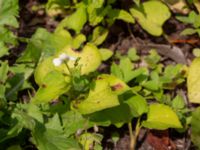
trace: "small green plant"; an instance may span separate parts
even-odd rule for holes
[[[192,25],[192,28],[188,28],[184,29],[181,33],[183,35],[192,35],[196,33],[200,36],[200,15],[193,11],[191,11],[188,16],[177,16],[176,18],[180,21],[184,23],[186,23]]]
[[[105,47],[104,43],[109,35],[110,28],[114,25],[116,20],[121,20],[121,21],[134,26],[135,20],[140,24],[143,29],[153,36],[159,36],[163,34],[162,26],[171,15],[171,13],[165,3],[158,1],[150,1],[140,2],[140,0],[135,1],[127,9],[119,7],[117,0],[95,0],[72,1],[66,0],[50,0],[44,5],[39,6],[37,9],[45,9],[47,15],[53,19],[61,19],[54,31],[50,32],[44,28],[38,28],[30,38],[17,37],[13,32],[19,25],[17,18],[19,9],[18,0],[4,0],[0,2],[0,42],[0,66],[0,149],[21,149],[32,148],[40,150],[66,150],[70,149],[79,150],[99,150],[103,149],[102,142],[105,134],[103,130],[98,130],[105,127],[114,126],[119,129],[124,125],[128,126],[130,137],[130,149],[133,150],[136,146],[141,127],[142,128],[165,130],[171,127],[179,132],[185,132],[191,124],[192,132],[192,141],[199,147],[198,139],[199,137],[198,119],[199,111],[198,107],[192,114],[192,110],[187,107],[184,96],[178,89],[185,85],[187,79],[188,94],[190,103],[199,103],[199,58],[195,59],[189,68],[181,64],[167,65],[163,65],[161,57],[155,49],[150,50],[146,55],[140,56],[137,49],[132,47],[123,55],[119,52],[114,52]],[[27,45],[20,57],[12,64],[6,59],[10,52],[9,50],[16,46],[24,41]],[[191,11],[188,17],[181,17],[178,19],[194,25],[193,33],[199,33],[199,15]],[[120,136],[115,132],[111,134],[115,146]],[[99,71],[103,63],[107,63],[106,71]],[[89,26],[92,30],[88,33],[85,33],[85,28]],[[157,7],[157,11],[153,10]]]

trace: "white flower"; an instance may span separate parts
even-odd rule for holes
[[[63,53],[59,55],[59,58],[62,60],[68,59],[69,60],[75,61],[76,59],[76,57],[70,56],[64,53]]]
[[[69,60],[75,61],[76,59],[76,57],[70,56],[64,53],[60,54],[58,58],[53,59],[53,63],[55,66],[59,66],[64,62],[62,61]]]
[[[68,59],[70,57],[64,53],[63,53],[59,55],[59,58],[62,60]]]
[[[56,66],[60,66],[62,64],[62,60],[58,58],[54,58],[56,59],[53,59],[53,64]]]
[[[74,61],[78,58],[71,56],[70,57],[69,55],[68,59]]]

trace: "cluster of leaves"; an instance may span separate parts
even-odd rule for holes
[[[191,35],[197,33],[200,37],[200,15],[193,11],[191,11],[187,17],[183,16],[177,16],[177,19],[182,22],[184,23],[191,24],[193,28],[187,28],[183,30],[181,34],[186,35]]]
[[[17,45],[17,41],[15,36],[11,31],[10,29],[5,26],[9,26],[13,28],[17,28],[19,25],[16,18],[14,17],[18,16],[18,9],[19,9],[18,5],[18,1],[16,0],[13,1],[11,0],[8,1],[1,1],[0,12],[1,21],[0,22],[0,40],[1,38],[0,45],[0,49],[1,49],[0,53],[0,57],[1,57],[8,54],[8,52],[9,48],[13,48],[12,47]]]
[[[151,50],[147,56],[143,57],[138,57],[136,48],[130,48],[125,56],[119,53],[115,54],[107,48],[102,47],[102,44],[106,39],[109,33],[109,29],[117,19],[133,25],[136,19],[143,29],[152,35],[159,36],[163,34],[162,24],[171,16],[169,8],[163,3],[159,1],[148,1],[141,3],[137,0],[135,5],[131,6],[129,10],[115,8],[117,1],[113,0],[103,1],[105,0],[84,0],[79,2],[66,0],[49,0],[45,6],[47,14],[52,17],[59,15],[64,17],[52,33],[43,28],[38,28],[31,38],[27,40],[27,46],[21,57],[19,57],[14,65],[10,66],[7,61],[0,61],[0,149],[23,149],[20,147],[35,147],[40,150],[61,150],[72,149],[77,150],[82,149],[89,150],[90,148],[97,150],[102,148],[101,142],[104,136],[97,130],[99,126],[107,126],[114,125],[119,128],[126,124],[132,124],[133,119],[138,119],[136,131],[142,127],[153,129],[164,130],[170,128],[174,128],[180,132],[188,129],[188,125],[192,124],[192,140],[199,146],[198,138],[200,137],[198,123],[199,108],[194,112],[191,120],[191,111],[187,108],[184,97],[178,89],[173,96],[171,93],[178,87],[184,84],[188,73],[188,84],[189,98],[190,102],[199,103],[199,81],[198,77],[199,73],[199,59],[195,59],[188,72],[186,66],[180,64],[164,66],[160,62],[160,57],[155,50]],[[13,33],[18,26],[17,18],[19,9],[18,0],[4,0],[0,2],[0,57],[5,59],[11,49],[18,44],[17,37]],[[98,72],[98,67],[108,59],[113,60],[109,73],[102,73]],[[193,26],[199,29],[198,20],[193,18],[198,16],[193,12],[191,12],[189,22],[195,25]],[[54,59],[59,57],[63,54],[69,57],[58,66],[54,64]],[[90,36],[84,35],[82,31],[86,25],[91,26],[93,30]],[[28,79],[33,76],[38,88],[35,88]],[[29,96],[25,99],[19,95],[25,93]],[[93,126],[95,131],[89,132],[89,131]],[[72,29],[75,34],[70,34]],[[188,21],[185,17],[181,19]],[[142,117],[146,115],[146,120]],[[196,28],[195,32],[199,32]],[[156,12],[153,10],[157,8]]]

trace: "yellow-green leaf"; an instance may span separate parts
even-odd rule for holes
[[[85,9],[84,5],[83,5],[77,9],[72,15],[68,16],[60,22],[61,23],[57,26],[56,30],[60,30],[59,29],[67,27],[69,29],[73,29],[76,33],[80,33],[80,32],[87,20],[86,7]]]
[[[54,55],[55,56],[50,57],[39,63],[35,71],[34,76],[37,84],[41,85],[42,82],[45,76],[50,72],[54,70],[56,70],[66,74],[70,73],[69,72],[65,64],[64,63],[59,66],[54,66],[53,61],[53,59],[57,57],[61,54],[64,53],[72,57],[79,58],[78,65],[82,66],[81,67],[81,74],[87,74],[94,71],[98,68],[101,63],[101,55],[97,48],[93,45],[91,44],[87,44],[83,49],[82,51],[75,51],[69,46],[66,47],[62,50],[58,51],[58,54]],[[70,68],[74,68],[75,66],[75,61],[73,60],[68,60],[68,65]]]
[[[166,20],[170,18],[171,15],[169,9],[166,5],[159,1],[151,0],[152,1],[148,1],[141,4],[140,7],[134,7],[130,9],[131,14],[135,17],[144,30],[145,30],[149,33],[155,36],[159,36],[163,33],[162,26]]]
[[[109,108],[120,105],[119,104],[118,97],[112,90],[107,80],[99,78],[99,79],[96,80],[94,89],[91,89],[87,98],[81,102],[76,106],[81,113],[84,114],[89,114],[98,111],[108,108]]]
[[[197,59],[194,59],[190,67],[189,66],[187,81],[188,94],[189,100],[192,103],[200,103],[200,90],[199,92],[200,84],[200,58],[195,58]]]
[[[97,48],[97,47],[92,44],[88,43],[83,49],[83,50],[79,52],[80,51],[75,51],[68,47],[68,48],[63,49],[60,53],[64,53],[63,52],[70,56],[77,58],[80,58],[79,62],[78,60],[78,65],[82,66],[81,67],[81,74],[87,74],[94,71],[98,68],[101,63],[101,55]],[[72,68],[74,67],[74,62],[73,60],[69,60],[68,63],[69,67]]]
[[[111,56],[112,58],[113,53],[114,52],[110,50],[105,48],[100,48],[99,51],[101,54],[102,60],[105,61],[109,59]]]
[[[176,114],[169,106],[162,104],[153,104],[149,106],[149,111],[147,115],[147,120],[142,123],[143,126],[151,129],[155,129],[164,130],[168,128],[182,128],[182,126],[179,120],[177,115]]]
[[[119,95],[129,90],[130,90],[129,86],[124,82],[120,79],[113,75],[105,74],[100,75],[98,78],[101,79],[103,79],[107,81],[109,84],[113,92],[114,92],[118,95]]]
[[[47,103],[51,101],[56,99],[57,98],[61,95],[68,91],[70,86],[69,81],[70,83],[70,79],[63,76],[63,74],[57,71],[53,71],[49,73],[44,77],[44,78],[41,85],[35,95],[32,100],[33,103]]]

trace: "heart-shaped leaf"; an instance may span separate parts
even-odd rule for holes
[[[161,2],[159,1],[155,1],[151,0],[153,1],[148,1],[141,4],[140,7],[137,7],[137,6],[130,9],[131,14],[137,19],[139,23],[142,27],[145,30],[149,33],[155,36],[159,36],[163,33],[162,26],[166,20],[170,18],[171,15],[169,10],[167,6]]]
[[[54,70],[60,71],[60,72],[68,74],[69,73],[68,68],[67,68],[65,63],[64,63],[59,66],[54,66],[53,61],[53,59],[57,57],[61,54],[64,53],[69,56],[76,58],[79,58],[78,65],[81,66],[81,74],[87,74],[94,71],[98,68],[101,63],[101,55],[97,48],[93,45],[91,44],[87,44],[83,49],[82,51],[75,51],[69,46],[60,51],[54,56],[50,57],[39,63],[35,71],[34,76],[37,84],[41,85],[42,82],[45,76],[50,72]],[[68,60],[67,63],[70,69],[75,67],[75,61],[73,60]]]

